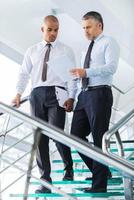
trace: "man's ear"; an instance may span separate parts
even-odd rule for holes
[[[99,28],[102,29],[102,24],[100,23],[98,23]]]
[[[41,30],[43,33],[44,31],[44,27],[42,25]]]

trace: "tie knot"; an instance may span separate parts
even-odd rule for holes
[[[46,47],[50,48],[51,47],[51,43],[48,43],[47,42]]]
[[[92,40],[90,44],[91,45],[95,44],[94,43],[94,40]]]

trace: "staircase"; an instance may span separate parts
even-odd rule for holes
[[[63,173],[64,173],[63,168],[63,163],[59,156],[57,152],[51,155],[52,159],[53,159],[52,164],[52,172],[51,177],[52,175],[53,182],[52,184],[62,190],[69,194],[73,197],[83,200],[92,199],[92,198],[96,200],[99,199],[121,200],[125,200],[124,194],[124,190],[122,176],[120,172],[112,167],[110,167],[110,170],[112,174],[112,178],[108,180],[108,189],[107,193],[98,193],[94,194],[86,193],[83,192],[83,188],[90,187],[92,180],[85,180],[86,177],[91,177],[91,174],[79,156],[76,150],[72,150],[72,154],[74,165],[74,181],[62,181]],[[35,189],[39,186],[40,182],[32,178],[30,182],[29,192],[28,197],[28,199],[40,199],[44,198],[49,200],[54,199],[58,199],[62,200],[67,199],[57,193],[53,192],[50,194],[34,194]],[[6,189],[6,193],[8,193],[8,199],[14,199],[12,200],[23,199],[24,197],[24,191],[26,175],[24,175],[16,182],[11,186],[9,192]],[[125,149],[125,153],[128,155],[134,152],[134,141],[128,141],[124,143],[123,142]],[[32,169],[32,174],[39,176],[38,172],[36,168]],[[114,152],[117,152],[117,148],[116,150],[115,145],[114,143],[111,150]],[[131,162],[134,162],[134,157],[130,157]],[[51,145],[54,146],[53,142]]]
[[[76,150],[72,147],[72,154],[74,165],[74,181],[62,181],[63,173],[63,163],[57,151],[53,142],[50,143],[51,147],[52,172],[51,176],[53,180],[53,186],[65,192],[70,196],[66,197],[54,191],[53,189],[51,194],[34,194],[35,189],[41,184],[39,179],[35,178],[40,176],[36,167],[36,162],[34,161],[33,165],[32,174],[28,191],[28,196],[24,198],[24,193],[25,185],[27,174],[26,175],[27,168],[31,153],[30,149],[32,145],[33,139],[31,126],[29,126],[20,119],[17,118],[13,120],[9,121],[18,121],[12,127],[8,121],[8,137],[10,136],[12,143],[10,146],[6,142],[6,138],[4,143],[8,145],[4,145],[3,153],[1,159],[1,170],[0,168],[1,176],[1,193],[0,200],[16,200],[21,199],[25,200],[36,199],[42,200],[41,199],[51,200],[55,199],[63,200],[68,199],[87,200],[92,199],[97,200],[101,199],[118,200],[126,200],[124,194],[124,188],[122,172],[110,166],[110,170],[112,174],[112,178],[108,180],[108,188],[107,193],[96,193],[92,194],[83,192],[84,188],[90,187],[92,180],[85,180],[86,177],[91,177],[91,174],[79,156]],[[123,141],[123,147],[125,154],[125,158],[128,159],[132,163],[134,163],[134,141],[133,140],[129,141]],[[111,142],[110,148],[111,153],[117,154],[118,151],[115,142]],[[18,141],[15,139],[18,135],[22,135],[18,137]],[[134,191],[133,193],[133,200],[134,198]]]

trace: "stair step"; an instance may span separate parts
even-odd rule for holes
[[[124,148],[124,151],[127,152],[131,152],[132,151],[133,153],[134,149],[134,148]],[[113,148],[112,147],[111,152],[118,152],[118,149],[117,148]],[[73,154],[78,153],[77,150],[72,150],[71,153]]]
[[[134,140],[123,140],[122,143],[125,144],[132,144],[130,143],[134,144]],[[116,142],[114,141],[110,141],[110,144],[116,144]]]
[[[126,152],[131,152],[132,151],[133,153],[134,149],[134,148],[124,148],[123,150]],[[111,152],[118,152],[118,149],[111,149]]]
[[[52,184],[55,185],[63,185],[70,184],[68,185],[73,184],[81,184],[79,185],[83,184],[81,185],[85,184],[89,184],[93,181],[91,180],[86,180],[78,181],[80,180],[75,180],[73,181],[53,181]],[[108,184],[117,184],[115,185],[119,184],[122,184],[123,182],[121,176],[120,178],[118,177],[116,178],[112,178],[108,180]],[[36,185],[40,185],[40,182],[36,181],[31,181],[31,184]]]
[[[81,173],[90,172],[90,170],[88,169],[74,169],[73,172],[76,173]],[[52,170],[53,173],[64,173],[64,170]],[[116,169],[112,168],[110,168],[110,170],[112,173],[115,172],[120,174]]]
[[[73,163],[82,163],[84,161],[81,159],[73,159]],[[57,159],[55,160],[53,160],[52,163],[63,163],[63,160]],[[132,158],[129,158],[129,160],[134,161],[134,157],[130,157]]]
[[[69,193],[67,194],[73,197],[97,197],[102,198],[100,197],[104,198],[102,197],[108,197],[113,196],[111,197],[115,196],[113,197],[120,196],[124,196],[124,192],[109,192],[105,193]],[[53,198],[58,197],[63,197],[62,195],[55,193],[38,194],[31,194],[33,193],[29,194],[28,193],[28,197],[38,198],[41,197],[49,197]],[[25,196],[22,194],[10,194],[10,197],[18,197],[22,198]]]

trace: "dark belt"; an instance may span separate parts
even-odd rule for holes
[[[61,89],[66,90],[67,90],[65,87],[59,86],[54,86],[59,88]]]
[[[67,90],[65,87],[59,86],[40,86],[33,89],[43,88],[46,89],[55,89],[55,87],[62,88],[60,89]]]
[[[88,91],[97,89],[106,88],[111,89],[111,86],[105,85],[100,85],[98,86],[88,86],[88,87],[84,89],[83,87],[82,90],[83,91]]]

